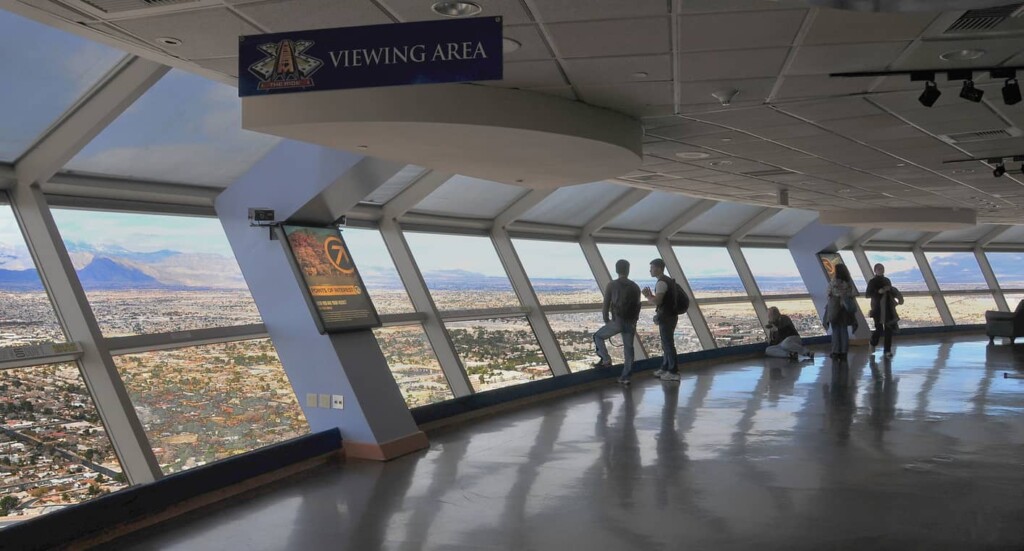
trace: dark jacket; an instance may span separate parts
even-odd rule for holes
[[[675,280],[664,275],[657,279],[666,284],[667,289],[661,303],[656,308],[656,312],[660,320],[668,320],[679,317],[676,311],[676,284]]]
[[[891,280],[884,276],[876,275],[869,281],[865,292],[865,296],[870,299],[871,309],[870,314],[872,318],[878,318],[881,314],[881,304],[882,294],[879,289],[892,286]]]
[[[787,338],[793,336],[800,338],[800,336],[791,319],[785,315],[781,315],[778,320],[774,323],[775,330],[772,334],[772,338],[769,343],[771,345],[777,345]]]
[[[602,313],[605,320],[609,319],[609,312],[613,319],[621,319],[628,322],[634,323],[638,321],[641,309],[640,288],[636,283],[626,278],[617,278],[609,283],[605,289]]]

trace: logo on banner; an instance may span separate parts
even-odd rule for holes
[[[313,86],[315,81],[311,78],[323,65],[323,61],[305,53],[314,45],[314,41],[285,39],[278,42],[262,44],[256,47],[266,55],[263,59],[249,66],[249,71],[260,80],[257,88],[262,91],[289,88],[304,88]]]
[[[324,240],[324,250],[331,264],[340,272],[347,275],[354,274],[355,267],[346,249],[339,238],[332,236]]]

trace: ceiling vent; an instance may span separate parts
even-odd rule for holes
[[[150,9],[196,3],[200,0],[81,0],[81,2],[104,13],[113,14]]]
[[[940,139],[951,144],[958,144],[987,141],[1005,139],[1019,137],[1024,134],[1020,129],[1014,128],[1008,128],[1006,129],[1000,129],[972,132],[959,133],[946,135],[938,135]]]
[[[681,179],[683,177],[660,173],[651,173],[649,174],[631,176],[623,176],[618,179],[636,183],[655,183]]]
[[[765,170],[748,172],[744,172],[741,174],[748,176],[758,178],[767,178],[781,176],[785,175],[794,174],[792,171],[784,169],[771,169],[769,170]]]
[[[1024,4],[1017,3],[1004,6],[985,9],[968,10],[947,29],[944,33],[978,32],[992,30],[1010,18],[1019,16]]]

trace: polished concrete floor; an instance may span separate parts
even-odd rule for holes
[[[775,359],[748,359],[688,373],[677,385],[639,376],[631,389],[609,385],[469,423],[432,435],[430,450],[385,464],[353,462],[326,467],[242,501],[175,521],[122,540],[113,547],[131,549],[297,549],[405,550],[850,549],[1024,549],[1024,380],[1003,377],[1003,372],[1024,372],[1024,345],[987,346],[983,337],[902,340],[892,362],[869,359],[866,349],[854,350],[846,366],[825,357],[801,364]]]

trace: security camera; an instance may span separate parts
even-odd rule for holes
[[[346,215],[342,215],[341,217],[336,220],[335,225],[341,227],[346,227],[347,225],[347,217]]]
[[[273,209],[265,208],[248,208],[248,219],[251,227],[273,226],[275,222],[275,212]]]

